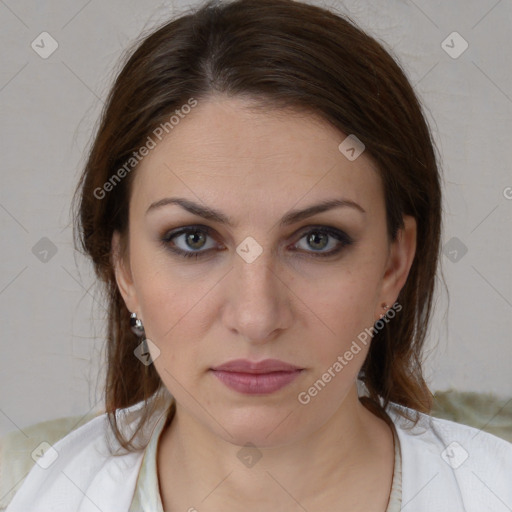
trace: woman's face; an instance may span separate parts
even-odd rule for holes
[[[245,444],[248,440],[263,447],[299,441],[327,424],[350,394],[371,343],[361,344],[361,336],[384,312],[381,303],[393,304],[406,279],[415,248],[415,223],[406,217],[406,230],[396,243],[388,241],[383,189],[377,172],[365,151],[353,160],[352,150],[344,153],[338,148],[346,136],[318,118],[307,115],[250,112],[247,100],[218,97],[200,103],[144,158],[134,176],[129,218],[129,262],[116,266],[117,282],[129,310],[143,320],[147,337],[161,352],[151,351],[156,370],[184,413],[230,443]],[[286,385],[273,391],[263,387],[273,381],[266,376],[240,376],[240,383],[254,382],[253,394],[231,387],[218,377],[230,375],[211,369],[235,359],[258,361],[274,358],[301,368]],[[290,217],[291,213],[333,200],[346,202],[316,214]],[[309,390],[327,371],[332,376],[328,382],[315,393]],[[194,214],[177,203],[160,204],[171,197],[196,206]],[[343,357],[352,348],[352,359]],[[208,218],[199,215],[199,211],[208,212]],[[335,363],[344,360],[341,371]]]

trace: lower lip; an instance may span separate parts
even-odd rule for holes
[[[235,372],[231,372],[219,370],[212,370],[214,375],[227,386],[236,391],[247,394],[267,394],[277,391],[292,382],[300,374],[302,370],[298,370],[289,372],[276,372],[261,374],[254,374]]]

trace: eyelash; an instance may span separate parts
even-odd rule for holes
[[[170,241],[180,235],[201,232],[208,236],[212,235],[213,230],[207,226],[188,226],[171,232],[162,237],[161,241],[165,248],[169,250],[173,253],[185,258],[193,258],[197,259],[216,249],[210,249],[198,251],[185,251],[169,245]],[[314,257],[324,258],[336,255],[344,248],[354,243],[353,239],[343,232],[337,229],[324,226],[317,226],[303,233],[299,240],[300,241],[307,235],[314,233],[319,233],[328,235],[340,242],[339,247],[326,253],[314,252],[309,253]]]

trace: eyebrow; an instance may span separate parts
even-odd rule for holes
[[[210,207],[204,206],[184,198],[165,198],[151,204],[147,210],[146,215],[150,212],[165,206],[175,204],[180,206],[184,209],[193,214],[204,218],[213,221],[233,227],[234,223],[223,213]],[[349,207],[357,210],[366,215],[366,211],[358,204],[350,200],[342,199],[332,199],[323,201],[319,203],[300,210],[292,210],[284,215],[279,224],[281,227],[290,225],[312,216],[337,207]]]

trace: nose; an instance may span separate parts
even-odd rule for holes
[[[290,326],[292,316],[290,294],[293,294],[286,283],[287,279],[281,266],[272,261],[272,256],[264,251],[257,259],[249,263],[237,255],[234,262],[234,268],[230,273],[227,284],[228,288],[226,295],[227,299],[224,310],[224,322],[226,327],[251,343],[256,344],[265,343],[274,339],[281,332]]]

